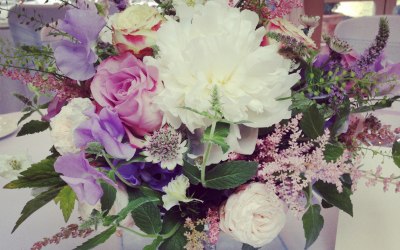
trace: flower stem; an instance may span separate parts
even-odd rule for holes
[[[135,234],[142,237],[151,238],[155,238],[159,237],[157,235],[153,235],[149,234],[149,235],[138,232],[127,227],[125,227],[120,225],[117,227],[119,227],[125,230],[130,232],[131,233]]]
[[[201,182],[204,187],[206,186],[205,181],[205,172],[208,159],[211,151],[212,144],[213,143],[209,142],[207,143],[207,147],[204,153],[203,158],[202,164],[201,167]],[[210,138],[213,138],[215,132],[216,126],[216,122],[214,121],[211,126],[210,134]]]

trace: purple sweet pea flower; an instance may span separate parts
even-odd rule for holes
[[[66,154],[58,158],[55,163],[54,167],[55,171],[62,174],[61,178],[73,189],[76,194],[79,201],[82,202],[86,202],[91,205],[95,205],[99,201],[103,194],[103,190],[98,182],[99,179],[105,180],[107,182],[111,185],[116,186],[111,180],[102,173],[98,171],[90,165],[88,161],[85,157],[84,153],[80,153],[78,154]]]
[[[86,115],[92,118],[79,125],[75,132],[75,142],[77,147],[85,147],[88,143],[93,142],[99,142],[105,149],[107,153],[116,158],[121,159],[125,159],[129,160],[134,156],[136,149],[132,147],[129,143],[121,143],[125,135],[125,130],[119,117],[117,113],[108,109],[104,108],[97,114],[93,112],[88,112]]]
[[[174,177],[181,174],[181,169],[177,166],[172,172],[166,169],[162,169],[159,164],[147,163],[143,163],[137,162],[139,163],[134,163],[126,165],[121,166],[118,171],[122,176],[125,180],[129,181],[133,185],[139,185],[143,182],[149,185],[154,190],[162,191],[162,188],[168,184]]]
[[[104,18],[98,15],[96,10],[91,8],[87,8],[85,9],[71,9],[67,11],[64,20],[61,20],[58,25],[58,29],[68,34],[73,37],[73,40],[63,39],[52,44],[57,65],[61,72],[67,76],[75,80],[86,80],[95,75],[95,68],[93,64],[97,61],[97,56],[93,49],[100,32],[106,24]]]

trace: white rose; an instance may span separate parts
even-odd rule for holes
[[[9,179],[14,179],[18,177],[20,172],[21,172],[27,169],[31,166],[31,162],[28,156],[24,155],[0,155],[0,176]]]
[[[74,132],[77,127],[83,122],[89,119],[84,113],[84,111],[92,109],[93,111],[95,107],[90,100],[91,99],[85,98],[73,98],[67,105],[63,107],[59,114],[52,118],[50,122],[50,125],[52,129],[50,133],[55,147],[60,154],[72,153],[76,153],[81,150],[75,146],[74,139]]]
[[[238,241],[254,246],[252,247],[260,247],[270,242],[277,236],[284,226],[286,218],[283,205],[281,201],[267,185],[260,183],[253,183],[248,185],[245,189],[238,192],[230,196],[225,204],[220,209],[220,229]]]

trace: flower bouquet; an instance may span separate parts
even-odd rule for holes
[[[400,98],[398,81],[400,65],[388,62],[383,52],[390,34],[387,20],[381,19],[376,39],[363,54],[358,54],[345,42],[335,37],[325,37],[326,46],[320,51],[310,37],[319,20],[315,17],[300,16],[300,28],[282,18],[293,8],[302,6],[298,0],[241,0],[237,2],[219,0],[201,1],[161,1],[151,5],[127,4],[123,1],[87,2],[79,0],[62,4],[66,11],[65,18],[49,24],[42,24],[39,16],[27,17],[22,10],[19,17],[37,24],[43,39],[49,43],[41,47],[23,46],[9,52],[4,41],[1,53],[8,56],[2,62],[1,74],[25,82],[35,92],[32,99],[17,95],[26,105],[21,122],[35,112],[41,112],[42,120],[25,122],[17,136],[49,130],[54,144],[47,158],[26,168],[12,168],[18,176],[4,188],[33,188],[35,195],[23,209],[13,232],[33,213],[52,200],[59,204],[66,223],[77,203],[82,214],[80,225],[72,224],[63,229],[62,234],[73,237],[92,237],[76,249],[91,249],[104,242],[119,230],[154,239],[145,249],[203,249],[216,245],[221,231],[244,244],[242,249],[256,249],[271,242],[284,227],[286,214],[292,213],[302,220],[307,249],[316,240],[324,223],[320,210],[336,207],[348,214],[353,215],[351,197],[359,180],[367,177],[383,184],[386,190],[391,186],[400,192],[400,183],[395,176],[385,177],[362,170],[360,163],[363,153],[372,145],[392,146],[392,159],[400,168],[400,144],[396,139],[398,129],[382,124],[372,111],[389,107]],[[47,244],[58,243],[59,237],[34,243],[32,249],[40,249]],[[42,104],[42,96],[51,94],[51,102]]]

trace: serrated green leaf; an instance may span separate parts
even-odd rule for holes
[[[244,243],[243,244],[241,249],[244,250],[256,250],[260,248],[256,248],[248,244]]]
[[[209,188],[220,190],[234,188],[244,183],[254,177],[257,171],[258,163],[254,162],[240,161],[235,161],[231,162],[226,162],[218,165],[206,172],[205,185]]]
[[[400,168],[400,141],[395,141],[392,147],[392,153],[393,159],[395,164]]]
[[[116,231],[116,226],[113,226],[111,227],[99,234],[85,242],[81,245],[75,248],[74,250],[87,250],[92,249],[97,246],[103,243],[109,239]]]
[[[343,155],[344,149],[344,147],[340,144],[328,144],[325,146],[324,157],[325,161],[330,162],[334,162]]]
[[[33,105],[31,100],[28,98],[20,94],[16,93],[13,94],[13,95],[22,102],[26,105],[28,106],[32,106]]]
[[[157,250],[157,247],[163,242],[163,238],[160,236],[156,238],[156,240],[155,238],[151,244],[144,247],[143,250]]]
[[[372,105],[368,106],[363,106],[358,108],[353,111],[355,113],[362,113],[371,111],[375,111],[381,109],[389,107],[391,107],[393,103],[399,99],[400,99],[400,96],[395,96],[384,100],[382,100],[377,102]]]
[[[21,213],[21,215],[17,221],[12,231],[12,233],[20,226],[22,222],[23,222],[31,215],[36,211],[52,200],[57,196],[60,191],[62,187],[55,187],[53,188],[52,188],[47,191],[43,192],[31,200],[27,202],[23,209]]]
[[[46,130],[50,127],[50,123],[49,122],[34,120],[33,120],[26,123],[24,124],[19,132],[18,131],[17,137],[25,135],[30,134],[38,133]]]
[[[321,206],[326,209],[328,208],[335,207],[333,205],[324,200],[321,201]]]
[[[184,160],[183,169],[182,167],[184,175],[189,178],[190,183],[194,184],[195,185],[199,184],[201,181],[201,175],[200,171],[198,167],[193,165],[188,162]]]
[[[166,234],[167,234],[173,230],[177,225],[182,224],[183,217],[182,219],[181,214],[181,212],[176,208],[172,208],[166,212],[163,218],[163,222],[162,227],[161,234],[165,235]]]
[[[103,192],[103,196],[102,196],[100,201],[101,205],[101,210],[106,212],[104,213],[107,214],[109,210],[110,210],[114,203],[116,198],[116,192],[117,192],[115,188],[109,184],[105,182],[101,182],[100,184],[102,188]]]
[[[229,134],[230,129],[230,125],[226,123],[222,123],[220,122],[216,124],[215,130],[213,135],[211,137],[211,127],[208,127],[205,131],[203,135],[202,142],[206,143],[210,142],[217,145],[221,147],[221,148],[224,154],[225,153],[229,150],[229,146],[226,142],[226,139]]]
[[[55,172],[54,167],[54,159],[48,158],[43,160],[38,163],[32,164],[32,166],[26,170],[20,173],[20,175],[17,180],[12,181],[3,187],[7,189],[27,188],[46,187],[57,186],[61,186],[66,183],[59,177],[59,173]]]
[[[151,202],[155,202],[159,201],[159,199],[152,197],[142,197],[135,200],[129,202],[127,206],[118,213],[118,217],[117,222],[120,222],[125,219],[128,214],[137,208],[143,205],[144,204]]]
[[[75,204],[76,195],[72,188],[68,186],[64,186],[58,194],[54,199],[57,205],[58,202],[62,211],[65,222],[67,223],[74,208]]]
[[[302,219],[303,223],[303,227],[305,235],[306,241],[305,249],[309,248],[315,241],[317,239],[322,228],[324,223],[324,219],[323,218],[320,214],[321,209],[319,205],[315,204],[316,205],[311,205],[303,216]]]
[[[20,123],[32,115],[35,111],[32,111],[28,112],[24,114],[23,115],[19,120],[17,124],[19,125]]]
[[[320,196],[330,204],[331,204],[352,216],[353,216],[353,208],[352,203],[350,197],[352,194],[351,190],[345,186],[343,186],[343,190],[340,194],[337,190],[336,185],[325,183],[322,181],[317,181],[313,186],[313,190],[317,192]]]
[[[316,105],[312,105],[307,111],[303,112],[303,117],[300,122],[300,126],[305,135],[312,139],[316,139],[317,137],[322,135],[324,131],[324,118],[322,114],[321,115]]]
[[[132,211],[132,216],[135,222],[135,225],[142,231],[148,234],[156,235],[161,231],[162,225],[160,211],[155,203],[146,203]],[[137,199],[143,197],[149,197],[144,194],[141,190],[136,190],[130,193],[130,199]]]
[[[185,230],[186,229],[182,226],[184,225],[179,225],[179,227],[174,234],[170,237],[164,240],[164,242],[160,245],[159,250],[172,250],[183,249],[187,242],[187,238],[184,236]]]

